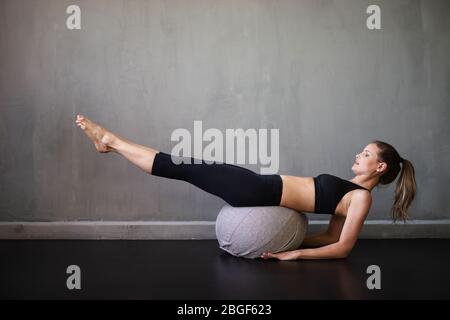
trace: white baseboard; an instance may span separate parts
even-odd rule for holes
[[[0,239],[65,239],[98,240],[106,239],[115,240],[163,240],[196,239],[216,239],[215,230],[215,221],[59,221],[55,222],[0,222]],[[405,238],[450,238],[450,219],[442,220],[410,220],[406,224],[400,223],[393,224],[390,220],[371,220],[366,222],[359,238],[374,239]],[[309,220],[308,234],[320,231],[326,228],[328,221],[318,220]]]
[[[191,239],[216,239],[215,221],[67,221],[45,222],[0,222],[0,239],[64,239],[97,240],[108,239],[115,240],[119,239],[126,240],[168,240]],[[359,238],[372,239],[413,238],[450,238],[450,219],[443,220],[413,220],[406,223],[393,223],[388,220],[372,220],[365,223]],[[309,220],[308,234],[324,230],[328,222],[321,220]]]

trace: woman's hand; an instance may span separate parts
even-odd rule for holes
[[[266,260],[269,259],[288,260],[297,260],[299,257],[299,250],[295,250],[293,251],[287,251],[278,253],[264,252],[260,257]]]

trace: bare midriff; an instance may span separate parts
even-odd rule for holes
[[[281,175],[283,183],[282,196],[280,206],[291,208],[297,211],[304,212],[314,212],[315,202],[315,192],[314,181],[313,177],[302,177],[285,175]]]
[[[315,186],[313,177],[303,177],[280,175],[282,179],[283,183],[282,196],[280,206],[290,208],[300,212],[308,212],[313,213],[315,209]],[[351,200],[353,194],[359,190],[352,190],[344,195],[336,207],[334,212],[329,214],[341,216],[346,216]]]

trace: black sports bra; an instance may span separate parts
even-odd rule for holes
[[[328,174],[321,174],[314,178],[315,190],[315,213],[334,214],[337,206],[340,201],[345,194],[353,190],[358,189],[362,189],[369,190],[365,188],[347,180],[342,179],[336,176]]]

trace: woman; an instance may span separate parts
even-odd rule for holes
[[[355,177],[350,181],[328,174],[322,174],[315,177],[300,177],[284,175],[261,175],[242,167],[224,163],[195,163],[191,157],[191,164],[171,161],[183,159],[126,140],[110,132],[82,115],[77,115],[76,123],[93,142],[97,150],[102,153],[112,151],[120,154],[147,173],[158,176],[185,181],[221,198],[233,206],[281,206],[304,212],[332,214],[327,232],[306,237],[300,249],[278,253],[265,252],[261,257],[265,259],[272,258],[282,260],[346,258],[356,242],[360,231],[369,212],[372,200],[370,191],[379,184],[384,185],[394,182],[400,171],[400,176],[396,186],[394,203],[392,207],[392,216],[394,221],[400,219],[406,220],[408,216],[407,210],[415,196],[416,190],[415,173],[413,165],[407,160],[402,158],[390,144],[380,141],[374,141],[368,145],[358,154],[352,167]]]

